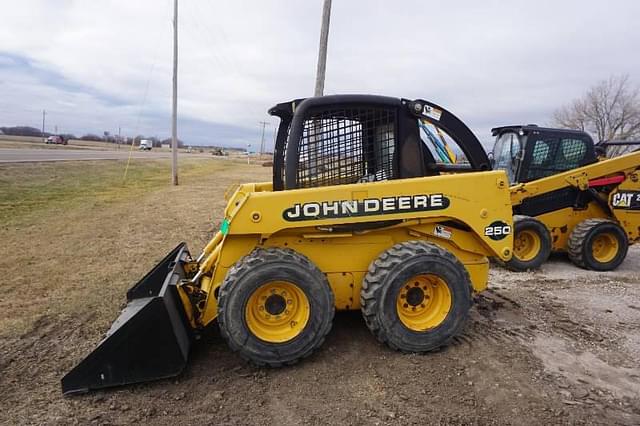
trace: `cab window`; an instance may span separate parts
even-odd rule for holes
[[[553,144],[553,140],[537,140],[535,143],[532,154],[531,164],[535,166],[539,166],[548,163],[549,161],[550,146]]]
[[[569,138],[565,138],[545,137],[531,140],[532,145],[528,170],[526,172],[526,180],[529,181],[549,176],[579,167],[583,164],[587,153],[587,148],[586,141],[581,139]]]
[[[520,158],[521,146],[519,138],[517,134],[513,132],[502,133],[498,138],[494,146],[493,156],[494,154],[493,164],[493,168],[505,170],[509,179],[510,183],[516,183],[517,162]]]
[[[560,146],[561,146],[560,150],[562,155],[562,160],[572,167],[568,168],[578,167],[583,160],[587,151],[585,141],[578,139],[568,139],[561,139]]]

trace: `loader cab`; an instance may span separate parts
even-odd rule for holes
[[[370,95],[333,95],[296,100],[279,104],[270,109],[269,113],[281,119],[277,134],[274,152],[273,190],[306,188],[379,181],[436,175],[445,172],[476,171],[490,170],[490,162],[481,144],[469,129],[455,116],[440,106],[424,100],[412,100]],[[455,150],[465,161],[456,164]]]
[[[524,126],[506,126],[492,129],[492,134],[496,137],[491,160],[493,169],[501,169],[506,171],[512,185],[532,181],[596,162],[597,158],[593,141],[587,133],[573,130],[545,128],[534,125]]]

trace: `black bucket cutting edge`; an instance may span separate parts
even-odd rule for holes
[[[190,256],[185,242],[175,248],[134,286],[127,293],[127,305],[113,324],[105,337],[92,352],[61,379],[63,395],[82,393],[92,390],[177,376],[186,365],[192,340],[192,332],[176,286],[186,275],[182,264]]]

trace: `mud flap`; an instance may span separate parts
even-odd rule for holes
[[[74,368],[62,378],[62,391],[65,395],[86,392],[90,390],[160,379],[178,375],[186,365],[192,339],[192,331],[188,321],[176,286],[181,279],[185,278],[183,263],[190,256],[185,242],[181,243],[174,249],[143,278],[127,292],[127,305],[108,331],[106,336],[92,352]]]

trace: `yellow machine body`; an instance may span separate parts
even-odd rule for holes
[[[596,163],[588,165],[540,179],[515,185],[510,188],[512,205],[516,207],[531,198],[541,196],[570,186],[582,191],[589,189],[597,179],[613,177],[619,177],[622,181],[611,186],[615,189],[608,193],[608,198],[602,198],[602,203],[590,202],[583,208],[566,207],[536,216],[547,228],[552,238],[552,250],[562,252],[567,250],[568,238],[575,227],[584,220],[598,218],[614,220],[620,224],[625,231],[630,244],[640,240],[640,150],[616,158],[602,159]]]
[[[201,275],[200,303],[193,303],[194,290],[184,286],[178,287],[192,326],[205,326],[217,318],[217,291],[231,266],[258,247],[287,247],[306,256],[326,275],[335,297],[336,310],[360,309],[360,293],[363,279],[372,261],[382,252],[397,243],[412,240],[430,241],[453,253],[464,265],[469,273],[474,291],[483,291],[487,285],[489,264],[488,256],[508,260],[511,255],[512,240],[511,206],[506,176],[503,171],[450,175],[283,191],[272,191],[271,183],[254,183],[241,185],[229,199],[222,229],[205,248],[198,267]],[[382,222],[389,225],[356,231],[342,232],[337,226]],[[340,217],[321,217],[324,213],[335,214]]]

